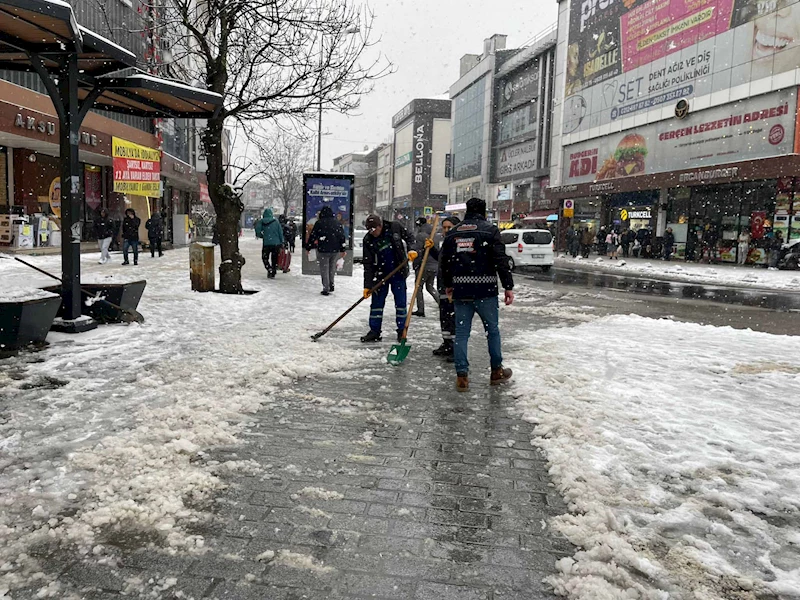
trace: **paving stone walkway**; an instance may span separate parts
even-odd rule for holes
[[[549,482],[545,458],[531,444],[532,426],[515,415],[510,394],[488,385],[488,367],[483,335],[473,341],[473,379],[471,392],[462,395],[453,390],[453,366],[430,355],[436,329],[429,326],[404,365],[393,369],[380,359],[389,351],[386,342],[370,350],[374,359],[347,372],[300,382],[273,397],[248,427],[239,446],[214,450],[212,460],[251,461],[252,470],[225,477],[230,487],[212,502],[213,521],[198,525],[195,532],[204,536],[209,552],[201,557],[168,554],[136,543],[121,552],[119,563],[107,566],[82,562],[65,565],[60,580],[71,585],[86,600],[108,600],[129,597],[262,600],[336,599],[493,600],[534,600],[555,597],[542,579],[555,572],[555,561],[574,552],[568,542],[550,530],[547,519],[566,511],[561,499]],[[355,324],[337,332],[340,344],[356,338]],[[513,338],[504,344],[513,350]]]

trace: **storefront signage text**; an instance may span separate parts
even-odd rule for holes
[[[413,101],[408,104],[392,118],[392,127],[394,128],[412,114],[413,105]]]
[[[415,158],[414,183],[421,184],[423,180],[425,157],[425,125],[422,124],[417,127],[415,135]]]
[[[610,192],[614,191],[614,184],[610,182],[606,183],[602,183],[590,184],[589,188],[591,192]]]
[[[114,177],[114,192],[147,197],[157,197],[161,195],[161,151],[136,144],[120,138],[112,137]]]
[[[55,122],[35,118],[37,117],[23,115],[22,113],[17,113],[15,120],[15,126],[31,131],[37,131],[42,134],[50,136],[54,136],[57,130]],[[98,146],[99,140],[96,135],[85,132],[80,132],[80,143],[94,147]]]
[[[563,181],[570,183],[596,183],[647,174],[709,168],[735,162],[792,154],[794,147],[796,89],[788,89],[692,113],[683,120],[665,120],[564,147]]]
[[[401,155],[396,158],[394,166],[397,169],[409,164],[413,161],[413,152],[409,152]]]
[[[800,61],[800,46],[789,42],[791,29],[798,16],[775,3],[740,0],[576,0],[571,9],[566,54],[566,107],[584,107],[564,120],[564,134],[576,133],[608,124],[621,117],[658,110],[660,105],[684,98],[691,99],[724,90],[715,81],[713,90],[710,75],[733,67],[732,86],[793,71]]]
[[[705,170],[681,174],[678,180],[682,183],[698,181],[707,181],[724,178],[731,178],[738,177],[739,169],[737,166],[728,168]]]
[[[626,221],[630,219],[636,219],[649,220],[653,217],[650,210],[633,210],[621,209],[620,214],[621,220]]]
[[[554,186],[549,188],[549,193],[554,194],[571,193],[577,191],[578,187],[576,184],[566,184],[568,185]]]

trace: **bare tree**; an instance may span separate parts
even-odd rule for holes
[[[221,245],[220,290],[227,293],[241,293],[241,267],[245,264],[238,247],[238,224],[243,207],[240,196],[226,184],[222,140],[225,126],[236,124],[248,131],[254,124],[285,116],[303,121],[320,108],[348,112],[358,107],[362,95],[370,91],[374,80],[390,72],[391,68],[382,58],[366,61],[365,52],[372,44],[373,14],[355,0],[169,0],[164,8],[162,0],[158,1],[166,31],[170,32],[171,70],[183,80],[200,84],[224,96],[224,105],[208,122],[202,136],[208,162],[209,193],[217,215],[217,228]],[[244,166],[241,173],[253,171]]]
[[[278,133],[271,138],[269,147],[263,149],[260,171],[272,185],[283,206],[283,213],[288,215],[291,204],[299,202],[302,196],[302,173],[313,166],[313,157],[307,140],[278,129]]]

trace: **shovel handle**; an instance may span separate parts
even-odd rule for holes
[[[405,324],[401,338],[401,340],[406,340],[409,327],[416,298],[424,275],[424,271],[430,251],[430,247],[426,247],[422,262],[418,271],[414,289],[407,315]],[[439,220],[439,215],[437,214],[434,219],[431,233],[428,239],[432,242],[437,231]]]
[[[326,328],[320,332],[311,336],[314,342],[325,335],[360,304],[362,302],[367,298],[362,297],[357,301]],[[406,266],[407,258],[391,272],[370,289],[370,295],[374,293],[390,279],[402,269]]]

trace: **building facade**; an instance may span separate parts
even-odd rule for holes
[[[450,157],[451,119],[451,100],[431,99],[414,99],[393,116],[394,139],[393,187],[392,208],[397,218],[412,219],[444,209],[448,196],[448,166]]]
[[[378,152],[377,148],[371,151],[367,150],[362,153],[351,153],[343,155],[334,159],[333,172],[350,173],[355,174],[355,194],[354,227],[361,227],[369,215],[374,212],[375,206],[377,171]]]
[[[784,240],[800,238],[800,162],[797,123],[800,51],[795,45],[768,44],[772,31],[782,31],[796,16],[790,5],[709,0],[699,13],[689,6],[647,0],[601,4],[588,11],[578,0],[560,0],[557,51],[551,177],[547,198],[574,206],[573,225],[596,231],[603,226],[623,231],[645,229],[652,235],[654,255],[667,227],[673,230],[679,256],[737,261],[737,238],[744,233],[750,238],[747,263],[764,264],[772,236],[780,234]],[[654,32],[651,23],[665,24]]]
[[[498,222],[509,222],[523,215],[536,217],[545,220],[558,209],[544,197],[544,190],[549,184],[552,93],[553,89],[556,37],[556,31],[553,27],[541,34],[528,45],[497,66],[493,83],[493,123],[490,158],[489,197],[493,202]]]
[[[452,103],[452,123],[449,196],[448,204],[459,205],[472,197],[483,198],[491,206],[491,195],[488,189],[490,178],[490,160],[493,123],[494,77],[499,58],[513,54],[505,50],[507,36],[498,34],[484,40],[484,51],[481,55],[467,54],[461,58],[459,80],[451,86],[449,93]]]
[[[151,119],[91,110],[82,129],[80,146],[82,201],[80,212],[83,241],[94,240],[93,223],[101,208],[108,209],[112,218],[120,222],[126,208],[133,208],[144,221],[157,210],[166,214],[165,239],[179,245],[189,242],[190,218],[198,207],[213,214],[203,171],[196,167],[203,157],[198,142],[198,127],[194,121],[182,119]],[[0,244],[13,247],[59,246],[57,189],[60,184],[58,165],[58,122],[54,109],[38,76],[34,73],[0,72],[0,213],[14,214],[14,231],[0,231]],[[140,68],[158,73],[163,49],[155,32],[159,30],[157,13],[151,3],[140,0],[107,3],[102,12],[94,0],[71,0],[78,23],[114,41],[137,55]],[[160,186],[148,196],[115,192],[114,139],[161,152]],[[139,236],[146,241],[146,231],[143,225]]]
[[[391,219],[394,217],[392,208],[393,190],[394,152],[394,145],[391,143],[383,143],[378,147],[377,158],[376,188],[375,199],[375,212],[384,218]]]

